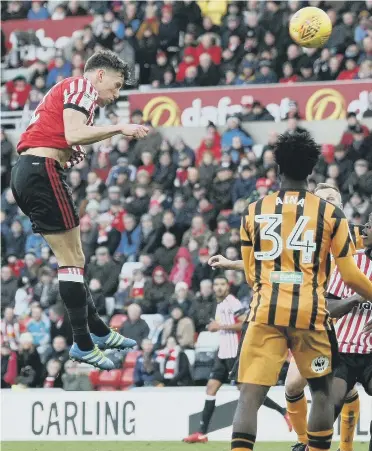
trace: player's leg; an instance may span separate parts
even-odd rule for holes
[[[340,443],[339,447],[339,451],[353,451],[353,442],[355,431],[357,424],[360,412],[360,402],[358,392],[354,387],[346,396],[343,407],[341,411]]]
[[[291,349],[301,375],[307,379],[310,389],[312,397],[312,402],[310,414],[308,422],[308,445],[310,451],[330,450],[333,432],[334,412],[332,398],[332,382],[333,378],[332,371],[337,366],[338,351],[336,338],[333,330],[330,331],[289,329],[288,332]]]
[[[307,400],[305,396],[304,389],[306,387],[307,383],[306,379],[301,376],[295,361],[292,356],[288,370],[285,385],[285,393],[287,404],[287,410],[290,420],[297,435],[297,440],[299,444],[307,444]],[[301,449],[300,445],[297,445],[298,450]],[[301,448],[305,449],[305,445]]]
[[[238,379],[240,384],[240,395],[237,408],[233,422],[233,431],[231,448],[236,451],[245,451],[253,449],[257,432],[257,419],[258,411],[264,401],[270,387],[276,384],[282,367],[287,355],[287,339],[280,329],[272,326],[251,322],[248,327],[241,350]]]
[[[268,396],[266,396],[262,404],[266,407],[276,411],[277,412],[282,416],[286,423],[290,432],[292,431],[293,427],[286,409],[285,407],[282,407],[274,401]]]
[[[207,434],[210,423],[215,409],[216,397],[218,391],[224,382],[228,381],[229,369],[223,359],[216,357],[215,362],[206,387],[206,396],[201,418],[199,430],[182,440],[187,443],[195,443],[206,442],[208,441]]]
[[[80,235],[80,228],[79,226],[61,233],[55,234],[42,234],[48,243],[56,258],[59,266],[58,274],[60,293],[69,314],[71,321],[82,321],[86,315],[87,324],[89,328],[90,337],[89,344],[85,334],[81,337],[78,337],[76,342],[81,350],[91,349],[92,343],[102,349],[111,347],[115,348],[124,349],[127,347],[132,347],[136,344],[134,340],[127,339],[109,328],[100,317],[97,311],[88,286],[84,281],[84,272],[85,258],[83,253]]]

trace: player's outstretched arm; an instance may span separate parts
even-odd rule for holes
[[[130,136],[137,138],[144,138],[148,132],[148,128],[142,125],[130,124],[122,124],[106,126],[90,126],[86,125],[87,118],[85,114],[72,108],[66,108],[63,113],[65,136],[67,142],[69,146],[80,145],[85,145],[92,144],[119,134]]]
[[[208,264],[213,268],[218,268],[230,270],[239,270],[244,271],[244,267],[243,260],[232,261],[221,255],[215,255],[208,260]]]
[[[370,280],[361,272],[356,263],[352,255],[347,257],[337,258],[336,257],[335,262],[341,275],[342,279],[346,285],[358,294],[363,298],[368,300],[372,300],[372,284]]]
[[[350,312],[353,308],[363,301],[363,298],[359,295],[355,294],[345,299],[341,299],[330,294],[326,298],[327,304],[327,308],[331,317],[334,318],[339,318],[345,315]]]

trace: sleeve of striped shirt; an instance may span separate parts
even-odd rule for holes
[[[247,225],[248,214],[242,217],[240,231],[241,245],[244,246],[252,246],[252,242],[250,237]]]
[[[331,238],[331,247],[332,253],[335,259],[339,258],[348,257],[354,255],[356,251],[350,232],[348,223],[346,218],[342,210],[336,207],[334,211],[332,216],[333,224],[333,228]]]
[[[67,90],[66,90],[64,94],[64,108],[71,108],[84,113],[88,118],[93,108],[95,108],[98,95],[97,91],[87,79],[83,78],[72,80]]]
[[[342,294],[345,288],[345,285],[341,277],[341,275],[339,271],[336,266],[333,272],[330,279],[328,286],[327,293],[337,297],[340,298],[342,297]]]

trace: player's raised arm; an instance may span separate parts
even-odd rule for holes
[[[359,269],[353,257],[355,252],[355,248],[351,238],[348,223],[344,214],[340,209],[336,207],[332,217],[335,221],[333,234],[333,238],[331,244],[332,253],[344,283],[365,299],[372,299],[372,283]]]
[[[208,264],[213,268],[218,268],[230,270],[239,270],[244,271],[244,265],[243,260],[238,260],[234,261],[228,259],[222,255],[215,255],[208,260]]]
[[[148,132],[148,128],[142,125],[133,124],[123,124],[104,126],[90,126],[86,125],[87,117],[83,112],[72,108],[65,108],[63,113],[65,136],[67,142],[69,146],[91,144],[111,137],[118,134],[122,134],[126,136],[132,136],[136,138],[142,138],[146,136]]]

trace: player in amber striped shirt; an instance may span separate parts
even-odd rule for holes
[[[372,284],[358,269],[352,256],[355,250],[350,234],[346,218],[340,209],[306,191],[307,177],[312,171],[318,159],[319,148],[309,134],[305,132],[279,136],[275,151],[282,179],[281,190],[255,202],[249,206],[241,226],[242,252],[246,277],[254,292],[252,301],[248,328],[243,342],[239,365],[239,380],[241,384],[241,393],[233,426],[232,449],[242,451],[253,448],[256,435],[258,410],[271,385],[275,385],[289,346],[301,373],[308,380],[312,395],[313,403],[308,425],[309,451],[330,449],[333,430],[333,411],[329,389],[332,378],[333,358],[337,351],[334,334],[329,328],[324,294],[330,270],[330,253],[332,252],[342,276],[347,278],[347,283],[363,297],[372,295]]]

